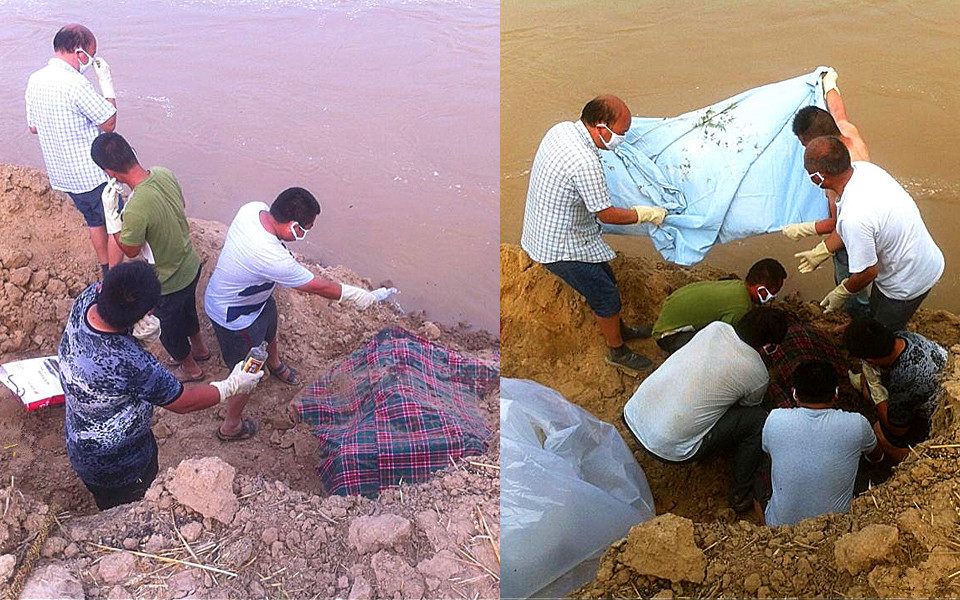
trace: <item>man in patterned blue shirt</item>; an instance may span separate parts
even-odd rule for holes
[[[134,326],[152,310],[160,295],[160,283],[150,266],[143,262],[129,262],[110,269],[101,284],[91,285],[78,296],[72,308],[59,349],[60,378],[66,401],[65,425],[67,452],[71,465],[94,497],[100,510],[142,499],[158,471],[158,448],[151,430],[153,407],[159,406],[180,414],[208,408],[238,393],[249,393],[263,375],[263,371],[253,375],[242,371],[242,362],[237,364],[226,380],[184,387],[153,355],[142,349],[132,333]]]
[[[109,66],[103,58],[94,58],[97,52],[97,41],[90,30],[79,24],[69,24],[60,29],[55,36],[53,43],[55,55],[45,67],[33,73],[29,79],[25,95],[27,124],[30,132],[38,136],[51,187],[68,194],[84,218],[89,229],[90,238],[103,273],[111,266],[120,263],[122,256],[119,247],[107,237],[101,198],[107,176],[90,158],[91,143],[101,131],[115,131],[117,118],[116,98]],[[102,93],[98,94],[83,73],[92,65],[97,75]]]
[[[616,96],[602,95],[588,102],[584,107],[579,121],[559,123],[550,129],[541,142],[532,165],[525,209],[521,246],[533,260],[540,263],[583,296],[594,313],[609,348],[607,362],[632,375],[651,367],[652,361],[628,349],[623,341],[650,335],[650,327],[625,326],[620,320],[621,300],[613,272],[608,263],[616,254],[602,238],[600,222],[623,225],[647,222],[661,225],[666,214],[663,208],[638,206],[628,209],[612,206],[598,149],[614,150],[622,142],[631,122],[631,114],[626,104]]]
[[[878,419],[874,426],[876,436],[886,455],[896,462],[902,461],[909,453],[909,447],[918,444],[929,437],[930,422],[941,390],[941,381],[947,358],[947,349],[921,335],[910,331],[892,332],[876,318],[868,317],[854,320],[844,332],[844,344],[851,355],[878,369],[881,373],[879,385],[870,385],[866,376],[851,374],[851,383],[875,403]]]

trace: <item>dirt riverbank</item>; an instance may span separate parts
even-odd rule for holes
[[[30,548],[43,527],[47,533],[34,574],[53,568],[52,579],[65,579],[57,568],[65,568],[88,598],[155,597],[416,597],[497,596],[498,590],[499,502],[497,393],[492,390],[481,406],[495,435],[486,454],[452,466],[430,482],[386,492],[377,499],[324,497],[314,471],[317,461],[315,440],[304,425],[293,426],[286,416],[286,407],[299,391],[271,378],[260,385],[246,412],[260,424],[260,431],[252,441],[220,443],[213,434],[223,415],[216,408],[183,416],[157,409],[153,428],[160,447],[160,478],[144,502],[97,514],[91,497],[70,467],[65,453],[62,406],[27,413],[4,387],[0,394],[0,594],[4,595],[27,560]],[[0,361],[55,354],[73,297],[100,276],[81,218],[66,196],[51,190],[43,173],[23,167],[0,166]],[[380,305],[362,313],[312,295],[281,289],[277,292],[281,353],[308,381],[321,375],[385,327],[397,325],[472,357],[497,365],[499,358],[497,340],[488,333],[444,326]],[[236,469],[232,488],[239,501],[232,518],[225,523],[185,506],[167,486],[182,459],[219,458],[224,472]],[[192,240],[203,264],[198,300],[214,267],[227,228],[223,224],[190,219]],[[209,322],[201,315],[202,331],[215,356],[203,365],[207,381],[227,375]],[[371,289],[375,284],[342,267],[307,264],[315,273]],[[119,559],[93,543],[202,564],[234,575],[123,553]],[[360,518],[384,517],[369,529],[380,533],[365,541],[356,531],[366,531]],[[163,359],[159,344],[152,349]]]
[[[772,528],[758,526],[747,514],[738,516],[728,508],[724,497],[729,476],[723,460],[715,459],[688,465],[665,465],[644,456],[621,421],[622,408],[642,380],[621,374],[604,363],[602,336],[586,304],[515,245],[501,245],[501,296],[503,376],[532,379],[551,387],[600,418],[617,426],[645,471],[655,500],[659,521],[637,528],[606,552],[595,580],[575,592],[572,597],[960,597],[956,574],[960,567],[960,443],[960,375],[955,362],[960,349],[960,318],[945,311],[920,310],[908,326],[951,350],[944,390],[935,418],[932,439],[920,446],[887,479],[856,498],[849,514],[825,516],[790,527]],[[687,268],[619,255],[612,263],[622,294],[626,321],[652,323],[665,296],[685,283],[731,275],[714,269]],[[833,315],[823,316],[815,304],[793,295],[777,303],[840,342],[834,330],[843,318]],[[652,340],[639,340],[630,346],[661,363],[665,357]]]

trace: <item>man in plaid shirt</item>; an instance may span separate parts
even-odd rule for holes
[[[653,364],[650,360],[630,350],[624,340],[650,336],[650,326],[626,326],[620,320],[621,300],[613,272],[608,263],[616,255],[601,236],[600,221],[611,224],[631,224],[646,222],[661,225],[666,214],[663,208],[638,206],[628,209],[612,206],[598,149],[614,150],[622,142],[631,122],[631,114],[626,104],[616,96],[604,95],[593,99],[584,107],[579,121],[559,123],[550,129],[541,142],[532,166],[525,210],[521,246],[533,260],[542,264],[583,296],[595,314],[609,349],[607,362],[631,374],[647,369]]]
[[[114,131],[116,124],[116,98],[109,66],[102,58],[95,58],[98,43],[91,31],[82,25],[72,24],[60,28],[53,40],[55,55],[45,67],[33,73],[29,79],[25,95],[27,124],[30,132],[38,135],[51,187],[68,194],[82,214],[89,228],[91,241],[104,275],[110,265],[117,265],[123,257],[118,246],[107,238],[101,197],[108,176],[92,161],[90,154],[91,143],[101,131]],[[83,74],[92,64],[97,75],[102,93],[102,97]]]

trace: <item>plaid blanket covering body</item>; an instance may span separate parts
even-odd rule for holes
[[[812,360],[825,360],[835,367],[839,382],[839,395],[836,407],[843,410],[862,413],[868,416],[874,412],[873,406],[861,397],[852,387],[847,376],[847,367],[838,347],[824,332],[811,325],[791,321],[786,335],[778,350],[770,356],[760,353],[770,373],[770,382],[764,400],[764,406],[769,409],[776,408],[789,408],[797,406],[791,394],[793,371],[802,363]]]
[[[319,441],[320,462],[317,471],[327,492],[343,495],[358,494],[373,497],[383,488],[406,482],[423,482],[433,472],[464,456],[483,454],[492,433],[479,407],[479,402],[486,391],[499,380],[499,370],[474,359],[469,359],[398,327],[382,331],[328,374],[310,384],[295,404],[302,421],[312,426]]]

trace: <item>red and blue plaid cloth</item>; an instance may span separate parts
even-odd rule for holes
[[[810,325],[791,320],[786,336],[776,351],[771,355],[760,353],[770,373],[770,381],[763,404],[767,409],[796,407],[796,404],[792,397],[792,373],[799,365],[811,360],[824,360],[833,364],[838,376],[839,384],[839,396],[836,407],[848,411],[864,413],[873,408],[851,387],[848,378],[846,364],[837,345],[833,343],[826,333]]]
[[[405,482],[423,482],[433,472],[464,456],[482,454],[492,433],[479,407],[479,401],[499,380],[499,370],[474,359],[469,359],[398,327],[382,331],[328,374],[310,384],[295,405],[303,422],[312,426],[319,441],[320,464],[317,470],[327,492],[334,494],[376,496],[382,488]]]

